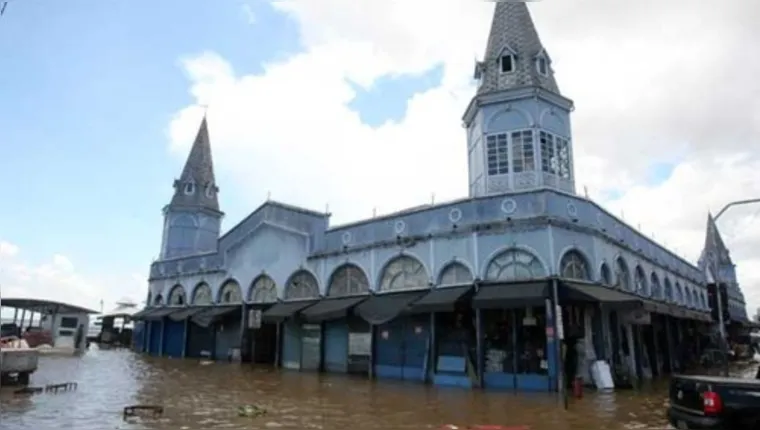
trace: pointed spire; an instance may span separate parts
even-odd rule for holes
[[[708,213],[705,242],[703,249],[698,262],[700,266],[704,268],[705,272],[718,270],[720,266],[729,265],[733,265],[733,262],[731,261],[728,249],[725,244],[718,229],[714,218],[711,213]],[[718,273],[711,273],[713,278]]]
[[[559,94],[559,90],[555,80],[549,57],[542,45],[525,2],[509,1],[496,2],[484,60],[476,64],[476,76],[482,83],[478,90],[479,94],[532,86],[540,87],[552,92]],[[502,61],[512,61],[509,65],[502,65]],[[511,60],[501,60],[508,56]]]
[[[706,233],[705,249],[711,249],[718,250],[727,251],[727,248],[722,238],[718,229],[714,218],[710,212],[708,215]]]
[[[218,187],[216,186],[210,141],[206,116],[204,116],[180,177],[174,184],[175,192],[171,202],[172,205],[190,206],[201,207],[219,211],[218,196]]]

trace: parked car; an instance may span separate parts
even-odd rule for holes
[[[670,404],[667,411],[667,416],[670,423],[678,429],[709,430],[755,430],[760,429],[760,380],[694,375],[689,376],[677,375],[671,379],[669,394]]]

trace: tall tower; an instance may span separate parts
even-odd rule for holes
[[[708,213],[705,243],[704,248],[698,261],[698,267],[705,273],[708,283],[722,284],[726,286],[727,294],[729,300],[728,307],[730,315],[724,316],[736,320],[748,320],[745,298],[738,282],[734,263],[730,257],[730,253],[718,229],[714,218]]]
[[[218,196],[219,189],[216,185],[206,116],[204,116],[180,177],[173,182],[174,193],[170,203],[164,207],[164,224],[161,254],[161,259],[169,259],[216,251],[218,242],[223,214],[219,209]]]
[[[573,165],[570,118],[573,102],[560,94],[548,54],[541,43],[525,2],[496,2],[484,60],[476,62],[474,76],[478,81],[477,93],[468,106],[463,118],[468,136],[469,195],[473,197],[547,187],[575,194],[574,169]]]

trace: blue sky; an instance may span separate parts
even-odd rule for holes
[[[144,273],[159,247],[162,207],[169,199],[173,177],[179,174],[183,160],[168,150],[167,126],[175,112],[193,101],[179,58],[212,50],[233,64],[238,74],[261,73],[263,65],[300,51],[297,24],[273,9],[267,1],[242,1],[164,0],[160,2],[72,0],[68,1],[12,0],[0,22],[0,125],[3,156],[0,160],[0,191],[6,204],[0,214],[0,239],[19,245],[25,261],[40,262],[59,252],[90,273],[104,277],[108,273]],[[418,76],[381,78],[370,90],[357,87],[353,107],[368,124],[377,125],[402,117],[408,96],[439,84],[442,70],[438,68]],[[233,179],[219,169],[227,229],[252,209],[251,205],[235,203]]]

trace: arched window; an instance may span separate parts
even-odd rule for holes
[[[634,282],[635,288],[636,293],[644,296],[648,296],[648,289],[647,278],[641,266],[637,266],[635,270],[635,278]]]
[[[380,291],[389,291],[428,288],[429,288],[429,277],[423,265],[415,258],[408,256],[399,256],[390,261],[383,270],[380,285]]]
[[[673,302],[674,301],[674,297],[673,290],[671,282],[669,278],[665,278],[664,283],[664,296],[665,300],[669,302]]]
[[[678,282],[676,282],[675,287],[675,301],[679,304],[684,304],[684,295],[683,290],[681,286]]]
[[[163,297],[161,294],[157,294],[154,299],[153,305],[157,306],[163,305]]]
[[[692,307],[693,305],[693,301],[692,294],[689,288],[687,286],[685,289],[685,302],[688,307]]]
[[[486,272],[486,279],[494,281],[511,281],[535,279],[546,277],[546,272],[540,260],[533,254],[523,250],[517,249],[510,249],[499,254],[489,262]]]
[[[703,291],[701,294],[702,309],[708,309],[708,305],[705,293]]]
[[[351,264],[345,264],[335,270],[331,276],[327,292],[327,296],[346,296],[364,294],[369,294],[369,282],[363,271],[358,266]]]
[[[651,296],[658,299],[662,298],[662,294],[660,282],[658,277],[654,271],[651,275],[650,281],[651,287]]]
[[[186,301],[185,298],[185,291],[183,285],[174,285],[170,291],[168,297],[168,305],[173,306],[180,306],[184,305]]]
[[[451,262],[441,272],[439,279],[439,285],[458,285],[471,284],[474,280],[473,276],[469,269],[464,264],[457,262]]]
[[[240,286],[236,281],[231,280],[224,283],[219,292],[218,303],[227,304],[236,304],[242,302],[242,292]]]
[[[193,292],[192,301],[192,305],[208,305],[212,304],[212,295],[211,288],[205,283],[201,283],[196,286]]]
[[[579,251],[571,250],[564,254],[560,261],[560,273],[563,278],[583,280],[590,280],[588,265],[584,256]]]
[[[622,257],[618,257],[616,261],[616,283],[617,287],[625,291],[631,291],[630,276],[630,272],[627,264]]]
[[[600,268],[600,282],[604,285],[608,286],[612,286],[613,285],[612,274],[610,269],[607,263],[602,263],[601,267]]]
[[[290,300],[315,299],[319,297],[319,290],[317,281],[312,274],[304,270],[301,270],[292,275],[286,284],[284,294],[285,299]]]
[[[277,301],[277,295],[276,284],[269,276],[261,275],[254,280],[248,294],[248,301],[254,303],[273,303]]]

